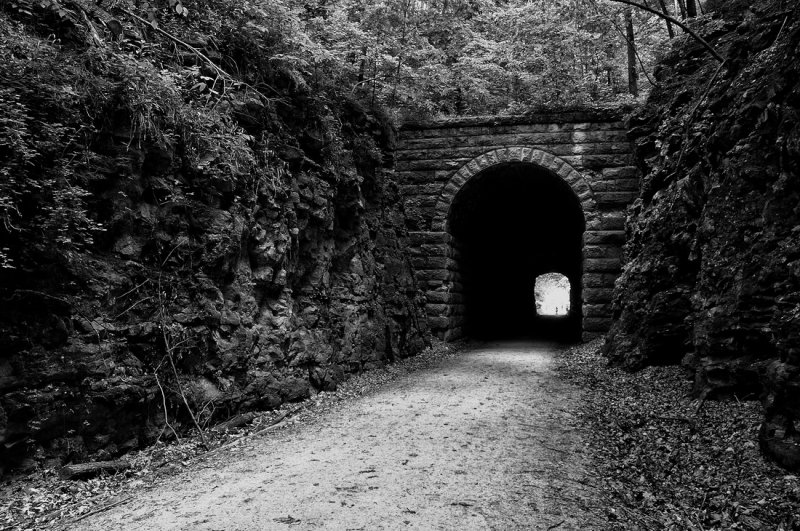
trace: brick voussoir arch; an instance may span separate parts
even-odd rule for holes
[[[550,171],[560,177],[569,185],[580,201],[584,214],[596,210],[596,203],[590,186],[580,173],[564,160],[546,151],[535,148],[520,146],[513,146],[489,151],[471,160],[465,164],[452,176],[444,187],[437,201],[431,228],[435,232],[444,232],[448,231],[449,214],[453,201],[460,190],[469,180],[482,171],[495,165],[512,162],[521,162],[534,164]]]

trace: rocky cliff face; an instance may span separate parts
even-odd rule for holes
[[[22,234],[7,234],[16,269],[0,269],[0,469],[49,460],[81,460],[91,453],[100,457],[114,455],[165,436],[165,413],[176,430],[192,426],[179,395],[182,389],[201,423],[208,425],[243,410],[269,409],[334,387],[345,375],[419,352],[428,340],[419,295],[404,248],[405,220],[391,175],[392,130],[382,118],[349,101],[326,102],[276,74],[272,81],[287,96],[275,107],[234,100],[220,122],[227,128],[197,140],[207,143],[190,158],[191,139],[170,137],[165,141],[138,141],[136,114],[113,99],[96,113],[107,117],[87,151],[99,165],[88,184],[87,214],[106,228],[92,244],[55,257]],[[256,162],[249,172],[222,179],[208,169],[237,149]],[[21,86],[30,110],[40,103]],[[112,83],[113,73],[102,72],[103,83]],[[56,63],[71,65],[66,52]],[[69,83],[69,71],[55,72]]]
[[[762,432],[762,447],[782,465],[800,469],[800,260],[800,14],[793,2],[763,1],[744,8],[740,3],[729,4],[697,24],[698,30],[727,60],[721,65],[686,35],[671,48],[656,73],[660,83],[645,106],[632,116],[630,124],[642,172],[641,195],[629,211],[625,269],[615,291],[616,320],[604,347],[613,361],[634,369],[653,364],[684,363],[694,370],[697,394],[761,398],[767,410]]]

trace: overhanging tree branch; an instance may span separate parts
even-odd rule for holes
[[[649,12],[678,26],[707,49],[712,55],[716,59],[723,64],[726,60],[703,38],[681,21],[671,16],[665,14],[648,6],[640,4],[631,0],[609,0],[616,3],[620,3],[638,8]]]
[[[237,84],[247,87],[264,100],[269,102],[269,99],[256,88],[242,81],[238,81],[230,74],[217,65],[208,57],[195,47],[187,43],[149,21],[122,7],[119,7],[120,11],[147,25],[160,34],[168,38],[174,42],[186,48],[199,58],[203,60],[210,68],[214,70],[217,76],[233,84]],[[268,85],[264,85],[271,90],[278,94],[277,90]]]
[[[633,44],[629,40],[627,34],[619,25],[615,20],[601,10],[599,8],[595,2],[587,0],[586,3],[594,9],[598,15],[602,17],[608,21],[626,42],[630,46]],[[637,48],[633,45],[634,52],[642,72],[651,86],[655,87],[656,83],[648,72]]]

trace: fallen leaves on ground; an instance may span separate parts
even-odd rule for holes
[[[207,431],[206,436],[212,450],[206,453],[198,436],[182,438],[180,442],[160,443],[125,456],[131,463],[131,469],[114,475],[105,475],[86,480],[64,480],[59,477],[57,468],[49,468],[21,477],[6,478],[0,486],[0,531],[37,531],[63,525],[118,502],[138,489],[154,486],[160,479],[190,465],[194,460],[211,452],[235,452],[246,439],[258,435],[277,423],[289,425],[319,416],[342,403],[367,394],[408,373],[434,366],[455,354],[458,349],[438,342],[418,356],[403,359],[381,368],[354,375],[340,385],[336,392],[321,392],[299,404],[287,404],[277,410],[259,413],[251,424],[222,433]]]
[[[599,353],[601,343],[596,341],[565,351],[559,358],[559,374],[585,390],[580,416],[591,434],[591,453],[599,477],[596,481],[608,503],[606,516],[610,530],[795,530],[800,529],[800,479],[766,460],[759,452],[757,437],[763,411],[759,401],[744,401],[732,396],[730,400],[701,402],[691,395],[692,376],[684,367],[650,367],[634,374],[609,366]]]

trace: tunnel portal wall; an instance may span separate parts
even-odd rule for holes
[[[606,332],[611,324],[611,300],[614,283],[620,272],[625,234],[624,230],[625,208],[638,194],[638,170],[633,164],[633,147],[628,139],[621,111],[544,113],[522,117],[453,119],[405,125],[402,129],[395,157],[395,169],[403,198],[417,283],[426,292],[428,324],[437,335],[449,341],[463,336],[464,300],[459,268],[458,251],[448,230],[448,216],[452,203],[462,186],[486,169],[502,164],[527,163],[541,167],[564,179],[580,201],[584,216],[582,294],[582,338],[587,340]]]

